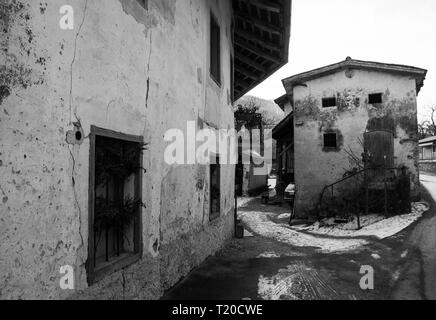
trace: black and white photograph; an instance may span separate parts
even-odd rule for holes
[[[159,303],[161,319],[194,319],[267,317],[273,302],[289,310],[299,301],[436,300],[436,0],[0,0],[0,300],[97,301],[138,301]]]

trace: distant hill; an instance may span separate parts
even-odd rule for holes
[[[257,113],[262,114],[263,121],[265,128],[272,128],[276,126],[285,116],[284,112],[280,108],[279,106],[272,101],[263,99],[253,96],[245,96],[235,102],[235,110],[242,107],[242,108],[253,109],[258,109]]]

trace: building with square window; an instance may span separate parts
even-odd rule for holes
[[[296,185],[295,207],[297,216],[306,218],[319,205],[321,196],[326,188],[346,177],[366,168],[371,161],[372,168],[406,168],[410,174],[412,196],[419,196],[419,154],[417,124],[417,97],[423,85],[427,70],[408,66],[362,61],[349,58],[342,62],[292,76],[282,80],[287,94],[275,101],[289,114],[274,130],[273,135],[277,142],[278,150],[280,179]],[[285,160],[291,156],[291,165]]]
[[[235,167],[218,154],[212,164],[169,164],[163,159],[168,142],[165,137],[169,130],[179,130],[187,140],[189,123],[194,123],[194,129],[227,130],[234,128],[233,101],[241,97],[287,62],[290,30],[291,0],[256,1],[172,0],[80,0],[68,1],[54,0],[46,2],[15,0],[0,3],[2,37],[0,55],[0,177],[0,299],[61,299],[65,298],[156,299],[207,258],[222,248],[234,235],[234,193]],[[74,290],[63,290],[60,283],[65,275],[60,271],[72,269],[74,274]]]
[[[436,173],[436,137],[434,136],[423,139],[419,141],[419,148],[420,168],[420,172]]]
[[[420,160],[425,161],[432,161],[436,160],[436,137],[429,137],[419,141],[420,153]]]

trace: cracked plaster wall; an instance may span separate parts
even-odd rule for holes
[[[418,161],[419,155],[417,129],[417,101],[415,80],[405,76],[395,75],[378,72],[354,70],[352,78],[347,77],[344,71],[310,81],[303,86],[297,86],[293,89],[295,112],[295,154],[298,155],[295,160],[295,177],[298,188],[297,199],[297,215],[302,216],[307,215],[308,211],[316,206],[323,187],[332,183],[342,178],[345,171],[351,169],[348,156],[343,150],[351,148],[356,155],[360,156],[363,151],[358,139],[363,140],[363,134],[366,130],[384,123],[390,123],[395,133],[395,166],[406,165],[412,174],[412,194],[417,197],[419,190],[419,174]],[[323,150],[323,136],[324,132],[336,132],[340,136],[338,149],[334,151]],[[321,108],[323,97],[337,96],[338,108]],[[383,93],[383,103],[376,105],[368,105],[368,97],[369,93]]]
[[[31,298],[53,299],[74,298],[132,298],[155,299],[210,255],[220,249],[233,233],[234,166],[222,167],[222,213],[219,219],[209,223],[208,189],[209,169],[200,165],[172,167],[165,164],[163,158],[165,145],[163,138],[167,129],[179,128],[185,131],[187,121],[197,120],[216,128],[233,128],[233,115],[229,98],[231,40],[230,33],[231,1],[178,0],[148,0],[148,9],[139,14],[134,0],[73,0],[69,3],[75,10],[75,30],[59,29],[61,0],[44,1],[7,0],[0,5],[1,26],[6,37],[2,37],[0,95],[0,299]],[[143,135],[149,150],[144,153],[144,167],[148,170],[144,177],[143,200],[147,206],[143,211],[143,237],[144,255],[141,261],[108,277],[91,287],[87,285],[85,265],[87,259],[88,225],[89,133],[91,125],[134,135]],[[208,30],[210,9],[219,17],[222,33],[222,84],[219,88],[209,76]],[[59,268],[64,265],[74,266],[76,291],[62,291],[59,287]],[[84,139],[80,144],[67,144],[66,135],[77,127],[83,129]]]

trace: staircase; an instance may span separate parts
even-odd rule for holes
[[[360,216],[361,214],[376,213],[380,213],[385,215],[394,214],[399,210],[403,212],[405,206],[410,207],[410,174],[403,168],[391,168],[373,167],[364,169],[352,173],[337,181],[324,187],[321,193],[317,208],[318,218],[333,217],[343,220],[348,220],[353,216]]]

